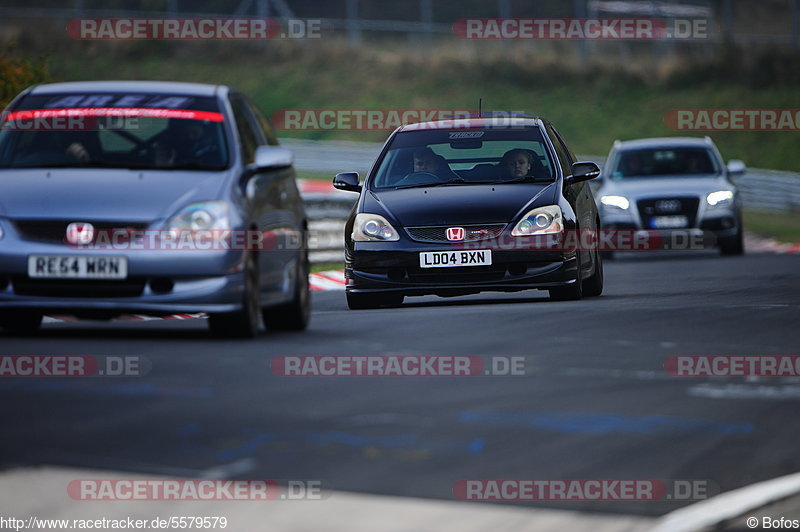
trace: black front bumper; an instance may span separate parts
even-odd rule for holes
[[[427,268],[420,268],[419,252],[424,251],[447,251],[447,247],[413,245],[413,249],[391,249],[391,243],[356,243],[356,249],[347,251],[345,274],[347,291],[355,293],[399,293],[410,296],[419,295],[461,295],[486,291],[509,292],[533,289],[545,289],[573,284],[577,278],[577,260],[574,251],[564,251],[492,250],[492,264],[488,266],[470,266]]]

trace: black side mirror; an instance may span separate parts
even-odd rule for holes
[[[333,187],[339,190],[357,192],[359,192],[363,189],[359,183],[359,176],[357,172],[346,172],[337,174],[333,179]]]
[[[568,183],[576,183],[594,179],[600,176],[601,171],[598,165],[593,162],[577,162],[572,165],[572,176],[569,178]]]

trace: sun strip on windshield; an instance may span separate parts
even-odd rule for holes
[[[11,112],[4,117],[4,121],[13,121],[82,116],[95,117],[139,117],[192,120],[218,122],[224,122],[224,117],[222,113],[217,112],[177,109],[153,108],[126,108],[104,107],[93,107],[89,108],[72,108],[25,110]]]

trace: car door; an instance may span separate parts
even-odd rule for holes
[[[280,263],[269,248],[272,241],[271,232],[273,228],[270,218],[271,214],[278,206],[279,192],[272,171],[255,173],[243,186],[244,198],[249,219],[247,229],[256,229],[267,237],[263,240],[268,245],[258,253],[258,260],[260,287],[262,294],[262,303],[267,304],[281,288],[281,272]],[[262,136],[256,126],[256,122],[244,97],[236,93],[231,93],[230,102],[238,133],[243,162],[245,166],[253,164],[256,149],[262,142]]]
[[[580,237],[584,231],[595,231],[597,227],[595,214],[596,208],[593,201],[590,188],[586,182],[580,182],[565,186],[564,193],[565,197],[575,212]],[[548,130],[565,177],[572,175],[572,164],[576,161],[574,156],[553,126],[548,126]],[[593,257],[589,249],[584,246],[578,246],[582,264],[587,265],[591,264]],[[579,238],[577,242],[582,242],[584,238]]]

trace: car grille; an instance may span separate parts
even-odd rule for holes
[[[637,204],[641,218],[646,228],[651,229],[650,222],[652,218],[662,216],[687,216],[689,228],[695,227],[699,203],[699,198],[695,197],[667,197],[665,198],[657,198],[637,201]]]
[[[66,230],[68,225],[76,220],[65,221],[61,220],[16,220],[14,224],[22,239],[30,241],[53,243],[66,243]],[[148,228],[149,223],[109,222],[98,222],[92,221],[95,231],[95,242],[101,233],[106,237],[111,237],[120,232],[128,234],[134,231],[142,231]],[[124,237],[116,236],[115,242],[125,241]]]
[[[463,227],[465,231],[464,241],[468,242],[473,241],[477,241],[495,238],[501,234],[507,224],[483,224],[485,225],[441,226],[407,227],[406,230],[413,240],[424,242],[449,242],[447,235],[447,229],[451,227]]]
[[[123,280],[76,280],[54,279],[31,279],[27,277],[14,277],[12,281],[13,290],[16,295],[49,297],[82,298],[100,297],[104,298],[125,297],[137,297],[143,293],[147,279],[135,277]]]

